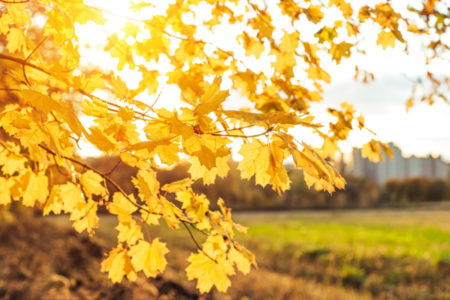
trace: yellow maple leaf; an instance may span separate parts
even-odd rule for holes
[[[385,49],[390,46],[390,47],[394,48],[395,44],[396,37],[395,36],[391,31],[381,31],[380,33],[379,31],[378,37],[376,43],[378,45],[380,45]]]
[[[238,166],[239,169],[243,178],[249,179],[255,174],[255,183],[264,186],[271,183],[277,191],[280,192],[289,188],[290,181],[285,168],[283,166],[283,161],[288,157],[288,151],[283,147],[283,143],[280,141],[275,141],[268,145],[265,144],[258,140],[253,140],[252,142],[243,144],[239,152],[243,157]]]
[[[250,262],[241,252],[237,250],[233,247],[232,246],[230,250],[228,253],[228,260],[233,263],[234,263],[238,270],[242,272],[243,274],[247,274],[250,272],[251,264]]]
[[[292,77],[294,74],[293,69],[294,67],[297,63],[296,59],[294,55],[287,55],[278,51],[275,52],[271,52],[276,55],[276,59],[273,63],[272,61],[272,66],[274,69],[276,73],[282,74],[288,77]]]
[[[330,83],[331,81],[331,77],[326,71],[319,67],[315,67],[311,66],[310,67],[307,71],[308,75],[308,78],[313,79],[318,79],[322,80],[327,83]]]
[[[91,133],[87,136],[88,140],[101,151],[108,152],[114,149],[115,149],[117,143],[114,138],[104,133],[103,133],[101,129],[97,127],[91,127],[90,129]]]
[[[180,191],[176,193],[176,199],[182,203],[182,207],[186,212],[188,217],[192,219],[193,221],[197,223],[197,227],[202,230],[210,228],[209,219],[206,214],[209,210],[209,201],[204,194],[196,194],[191,190],[187,190],[185,191]]]
[[[43,211],[43,216],[48,215],[51,211],[55,214],[59,214],[62,212],[63,208],[63,203],[61,195],[61,185],[54,185],[51,190],[50,194],[44,206]]]
[[[7,36],[7,43],[6,48],[7,48],[9,52],[14,53],[17,51],[23,51],[23,50],[25,46],[25,42],[26,38],[25,38],[23,30],[22,30],[18,28],[10,28],[9,32]]]
[[[353,9],[351,5],[343,0],[330,0],[329,2],[329,6],[336,5],[342,12],[345,18],[347,19],[351,18],[353,13]]]
[[[107,208],[110,213],[117,215],[120,222],[126,222],[130,220],[131,218],[131,214],[137,210],[137,207],[130,202],[126,198],[122,193],[118,192],[116,192],[113,196],[113,200],[112,202],[108,204]],[[132,201],[135,201],[134,198],[133,194],[129,195]]]
[[[118,237],[118,241],[121,242],[126,242],[128,246],[129,245],[134,245],[138,240],[143,239],[143,235],[141,230],[141,226],[140,226],[133,220],[131,220],[127,222],[119,222],[115,229],[119,232]]]
[[[102,195],[106,193],[106,190],[104,185],[103,184],[103,177],[91,170],[89,170],[83,174],[80,179],[80,181],[83,187],[83,189],[87,196],[92,196],[93,194],[98,195]]]
[[[256,38],[249,36],[245,31],[242,35],[238,36],[238,40],[242,40],[246,52],[246,56],[248,56],[252,55],[257,59],[259,59],[262,53],[265,49],[264,44]]]
[[[141,27],[133,23],[129,22],[128,22],[122,27],[122,31],[125,33],[125,37],[131,36],[136,37],[141,30]]]
[[[367,158],[373,162],[377,162],[381,159],[382,160],[384,160],[384,158],[381,154],[381,148],[380,143],[373,139],[372,140],[365,144],[363,146],[361,150],[362,157],[363,157]]]
[[[6,205],[11,203],[11,197],[10,188],[14,185],[14,181],[10,179],[7,179],[3,177],[0,177],[0,205]]]
[[[2,173],[9,175],[13,175],[14,173],[22,171],[25,167],[24,166],[26,162],[26,158],[20,155],[20,147],[12,143],[7,143],[8,150],[7,148],[0,149],[0,166],[2,166]]]
[[[267,171],[269,167],[270,159],[270,152],[268,146],[264,144],[260,141],[255,139],[252,142],[243,144],[239,153],[243,158],[239,163],[238,168],[241,172],[241,176],[246,179],[250,179],[251,177],[255,175],[255,183],[264,186],[270,182],[270,177]]]
[[[143,170],[141,169],[133,180],[134,185],[139,189],[139,196],[145,201],[151,201],[152,198],[158,195],[159,191],[159,182],[156,177],[156,172],[150,169],[148,170]]]
[[[84,100],[81,102],[81,106],[83,110],[83,113],[90,116],[99,117],[104,117],[106,116],[108,112],[108,108],[107,104],[100,100],[96,98],[95,98],[91,100],[93,101]]]
[[[270,162],[268,171],[267,171],[271,178],[271,182],[270,183],[278,193],[280,193],[290,188],[290,180],[288,176],[287,171],[283,165],[284,160],[288,157],[289,151],[284,147],[284,143],[280,140],[274,140],[270,145]]]
[[[337,64],[340,64],[341,60],[342,57],[346,58],[350,57],[351,53],[352,44],[344,42],[342,42],[338,44],[332,43],[329,52],[332,56],[332,59],[336,61]]]
[[[174,193],[185,190],[192,185],[193,182],[191,178],[184,178],[184,179],[173,182],[169,184],[165,184],[161,189],[169,193]]]
[[[110,251],[107,258],[101,262],[101,272],[108,272],[108,278],[110,278],[113,283],[120,283],[125,274],[130,281],[135,281],[137,277],[136,271],[135,271],[127,252],[119,246]]]
[[[320,22],[323,18],[324,17],[324,13],[321,11],[321,7],[323,6],[317,5],[311,5],[306,9],[304,11],[308,19],[312,22],[316,24]]]
[[[221,292],[225,292],[231,284],[228,276],[234,274],[233,266],[231,262],[221,258],[215,261],[201,252],[195,254],[191,254],[188,259],[189,265],[186,269],[186,273],[189,280],[197,279],[197,287],[201,293],[206,293],[210,291],[213,286],[216,286],[217,290]]]
[[[60,197],[62,198],[64,211],[68,213],[72,212],[73,210],[78,208],[86,204],[84,199],[83,194],[79,186],[77,186],[71,182],[59,186],[60,188]]]
[[[75,210],[71,215],[70,220],[74,221],[73,227],[76,231],[80,233],[86,230],[91,237],[93,233],[93,228],[97,228],[99,224],[98,222],[99,220],[97,213],[98,204],[90,198],[86,205],[81,206],[80,210]]]
[[[208,185],[214,183],[217,176],[221,177],[221,178],[225,177],[228,173],[229,169],[230,169],[228,164],[229,156],[219,157],[216,160],[216,167],[209,169],[205,166],[201,164],[199,158],[193,155],[190,159],[191,165],[189,169],[189,173],[191,174],[191,178],[195,180],[202,179],[204,185]]]
[[[224,102],[229,95],[229,91],[220,90],[221,81],[221,77],[216,77],[212,84],[208,85],[207,86],[204,94],[200,100],[200,104],[193,110],[196,115],[204,115],[216,110],[220,106],[222,102]]]
[[[129,254],[130,254],[132,263],[136,271],[140,271],[142,270],[147,277],[155,277],[159,274],[165,270],[167,263],[165,256],[169,251],[167,248],[165,243],[160,242],[158,238],[155,238],[150,244],[146,241],[140,239],[139,243],[131,247]]]
[[[31,172],[28,183],[27,187],[23,195],[23,201],[22,203],[26,206],[33,207],[36,201],[41,202],[39,203],[44,203],[49,193],[48,190],[48,178],[42,171],[37,174]]]

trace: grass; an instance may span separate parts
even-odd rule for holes
[[[427,210],[383,210],[322,211],[245,213],[235,213],[234,220],[249,228],[247,234],[236,236],[240,242],[255,253],[259,267],[246,276],[234,276],[228,296],[234,299],[244,297],[263,299],[359,299],[368,298],[431,299],[450,298],[450,210],[443,209]],[[151,238],[159,237],[166,242],[171,250],[168,257],[174,279],[192,288],[194,284],[183,279],[188,251],[197,251],[184,228],[175,231],[163,226],[151,228]],[[114,229],[116,222],[115,218],[102,217],[98,234],[113,247],[117,233]],[[194,233],[195,237],[201,242],[204,236]]]
[[[372,224],[368,225],[354,224],[345,224],[326,220],[322,221],[305,219],[307,220],[293,220],[257,223],[250,224],[247,235],[244,240],[258,239],[269,244],[274,251],[279,251],[291,245],[298,247],[298,256],[303,253],[326,248],[341,254],[350,252],[357,257],[387,256],[392,258],[407,256],[427,260],[435,264],[447,257],[450,251],[450,232],[435,227],[415,225],[402,226],[394,226],[387,224]]]
[[[450,297],[450,227],[450,211],[446,210],[419,211],[413,210],[357,210],[337,212],[329,211],[259,213],[237,214],[237,220],[249,227],[246,236],[239,236],[242,242],[255,252],[261,266],[297,277],[307,278],[319,282],[368,292],[373,296],[379,297],[412,298],[433,298]]]

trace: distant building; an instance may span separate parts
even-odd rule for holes
[[[392,160],[385,156],[385,160],[377,163],[373,163],[366,158],[362,157],[360,149],[354,148],[352,153],[353,167],[351,173],[357,176],[370,178],[378,183],[383,183],[392,178],[424,177],[425,178],[439,178],[444,179],[449,178],[450,172],[449,165],[443,161],[440,157],[435,158],[430,155],[430,156],[423,158],[414,156],[407,158],[404,157],[400,149],[392,143],[388,144],[394,153]]]

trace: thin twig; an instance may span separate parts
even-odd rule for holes
[[[7,55],[0,53],[0,59],[10,60],[11,61],[24,65],[31,67],[44,73],[48,75],[52,76],[52,74],[44,69],[34,64],[28,62],[20,58],[15,57]]]
[[[9,4],[21,4],[30,2],[30,0],[22,0],[12,1],[0,0],[0,3]]]
[[[120,164],[122,162],[120,158],[119,157],[118,161],[111,170],[106,173],[103,174],[107,176],[112,175],[110,174],[114,172],[114,171]]]
[[[188,232],[191,238],[195,244],[198,249],[202,252],[209,258],[213,261],[217,263],[217,261],[213,258],[207,253],[206,253],[198,243],[192,233],[188,226],[186,225],[184,221],[182,221],[182,223]]]
[[[48,37],[44,37],[44,40],[43,38],[30,53],[26,58],[24,62],[27,62],[30,58],[45,41],[47,38]],[[22,69],[24,78],[26,82],[29,87],[32,87],[31,83],[30,83],[26,74],[26,69],[25,71],[26,64],[22,64]]]
[[[212,132],[213,133],[205,133],[203,134],[207,134],[215,136],[228,137],[245,138],[249,138],[262,136],[267,134],[273,130],[273,127],[269,127],[267,130],[261,133],[256,134],[252,135],[245,135],[227,134],[220,134]]]

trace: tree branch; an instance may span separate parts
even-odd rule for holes
[[[86,163],[80,161],[74,158],[61,155],[58,154],[52,150],[45,146],[39,143],[39,147],[43,149],[50,154],[54,156],[58,156],[64,159],[68,160],[85,168],[91,170],[101,176],[106,181],[109,183],[119,192],[131,203],[136,207],[150,214],[162,216],[162,214],[158,213],[151,212],[147,209],[141,205],[132,200],[124,190],[113,180],[108,176],[95,168],[86,164]]]

